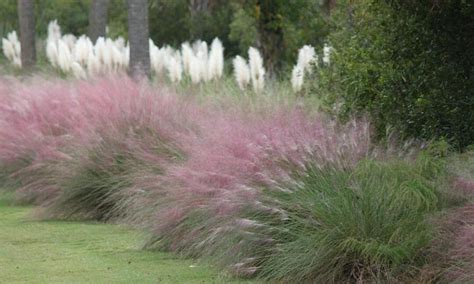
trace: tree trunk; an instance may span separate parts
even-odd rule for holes
[[[141,77],[150,75],[150,65],[149,42],[148,7],[147,0],[127,0],[128,18],[128,33],[130,49],[130,58],[129,71],[131,76],[136,79]]]
[[[190,33],[191,39],[197,39],[202,37],[203,31],[202,27],[202,23],[199,22],[200,19],[202,19],[203,13],[209,11],[209,0],[189,0],[188,7],[190,14],[191,24],[190,29]]]
[[[269,75],[273,76],[276,68],[277,68],[284,49],[283,44],[283,32],[280,19],[279,18],[279,4],[275,3],[271,0],[257,0],[257,6],[259,10],[257,17],[259,38],[266,70]]]
[[[88,35],[94,44],[98,37],[105,37],[106,35],[107,14],[107,10],[109,2],[109,0],[92,0],[89,12],[89,20]]]
[[[21,59],[23,69],[24,68],[29,68],[34,66],[36,62],[35,34],[35,19],[34,0],[18,0],[18,10],[20,30]]]

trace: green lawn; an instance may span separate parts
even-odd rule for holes
[[[0,198],[0,283],[228,283],[231,279],[220,277],[215,269],[189,261],[177,259],[170,254],[144,251],[140,250],[138,242],[140,238],[137,232],[122,228],[118,226],[96,223],[71,222],[33,221],[29,216],[32,207],[9,206],[5,198]]]

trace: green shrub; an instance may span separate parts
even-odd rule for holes
[[[474,92],[474,32],[474,4],[469,1],[385,1],[363,0],[356,3],[340,5],[334,16],[337,25],[329,40],[335,49],[330,67],[323,70],[320,85],[329,95],[328,103],[338,106],[339,113],[344,117],[351,113],[368,113],[377,127],[378,132],[382,137],[388,127],[394,127],[406,137],[416,137],[427,139],[445,137],[458,149],[473,143],[474,139]]]

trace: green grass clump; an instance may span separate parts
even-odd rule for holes
[[[234,234],[227,240],[235,243],[241,253],[246,252],[240,258],[237,267],[248,265],[258,267],[260,277],[269,280],[280,280],[292,282],[314,281],[316,283],[326,283],[388,281],[407,278],[426,262],[423,255],[433,235],[432,228],[426,220],[428,214],[439,209],[439,196],[434,183],[416,163],[396,160],[385,162],[369,160],[360,162],[352,169],[340,169],[329,166],[322,167],[308,165],[305,171],[293,174],[294,183],[281,187],[286,189],[266,188],[262,202],[265,208],[273,210],[248,210],[246,218],[256,221],[239,235]]]

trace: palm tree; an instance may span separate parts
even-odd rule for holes
[[[89,22],[88,35],[94,44],[98,37],[105,37],[106,33],[107,15],[107,11],[109,0],[92,0],[89,12]]]
[[[150,65],[149,42],[148,9],[148,0],[127,0],[128,18],[128,33],[130,48],[130,60],[129,69],[130,75],[134,78],[139,78],[150,75]]]
[[[23,69],[24,68],[29,68],[34,66],[36,62],[35,34],[35,21],[34,0],[18,0],[18,12],[20,28],[21,59]]]

